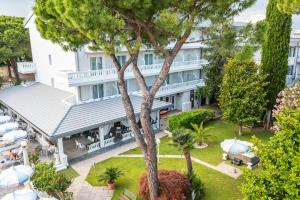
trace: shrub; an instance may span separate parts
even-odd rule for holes
[[[193,175],[190,179],[191,186],[191,190],[193,190],[190,192],[194,192],[195,198],[195,200],[198,200],[203,199],[204,195],[204,184],[201,180],[197,175]]]
[[[199,109],[194,111],[188,112],[183,112],[177,115],[175,115],[168,117],[168,120],[169,128],[168,128],[171,132],[177,129],[181,128],[192,129],[192,125],[190,124],[201,124],[201,123],[206,121],[210,118],[213,117],[214,113],[212,110],[206,109]]]
[[[107,183],[110,184],[116,183],[115,182],[119,177],[123,175],[122,171],[117,168],[112,167],[110,168],[106,168],[104,172],[99,176],[99,180],[104,183],[107,184]]]
[[[190,184],[188,178],[182,174],[174,170],[161,170],[158,172],[159,186],[160,190],[160,194],[157,200],[185,200],[189,199],[190,195]],[[139,193],[143,200],[150,200],[150,195],[148,185],[147,175],[145,174],[140,178],[140,182],[139,185],[140,189]]]

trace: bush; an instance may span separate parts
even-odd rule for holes
[[[98,177],[99,181],[100,181],[106,184],[111,184],[115,183],[115,182],[119,177],[123,175],[122,171],[117,168],[112,167],[110,168],[106,168],[104,172]]]
[[[213,117],[214,113],[212,110],[206,109],[199,109],[194,111],[188,112],[183,112],[177,115],[175,115],[168,117],[169,131],[171,131],[171,132],[177,129],[184,128],[188,129],[192,129],[192,125],[190,124],[201,124],[201,122],[204,122]]]
[[[199,200],[203,199],[204,195],[204,184],[198,176],[195,175],[190,178],[191,188],[192,191],[190,192],[194,192],[195,198],[195,200]]]
[[[160,190],[160,194],[157,200],[185,200],[189,199],[190,195],[190,184],[188,178],[182,174],[174,170],[161,170],[158,172],[159,186]],[[150,200],[150,197],[148,185],[147,175],[145,174],[140,178],[140,182],[139,185],[140,189],[139,193],[143,200]]]

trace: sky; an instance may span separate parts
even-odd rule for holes
[[[26,17],[29,13],[34,3],[34,0],[0,0],[0,15],[4,15],[19,16]],[[235,17],[235,21],[249,22],[250,21],[255,22],[259,20],[264,19],[265,14],[265,10],[268,2],[267,0],[257,0],[257,2],[250,8],[242,12],[239,16]],[[293,17],[293,29],[296,30],[300,30],[300,15]]]

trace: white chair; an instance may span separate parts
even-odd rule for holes
[[[79,143],[79,145],[80,151],[84,151],[85,150],[85,146],[83,144]]]
[[[79,143],[80,144],[77,140],[75,140],[76,148],[77,149],[81,148],[80,147]]]

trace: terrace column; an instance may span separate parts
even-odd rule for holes
[[[60,164],[62,168],[62,169],[67,167],[68,165],[67,155],[64,154],[63,139],[64,138],[58,138],[57,141],[58,152],[60,160]]]
[[[103,148],[104,146],[104,131],[102,127],[99,127],[99,131],[100,141],[100,147]]]

